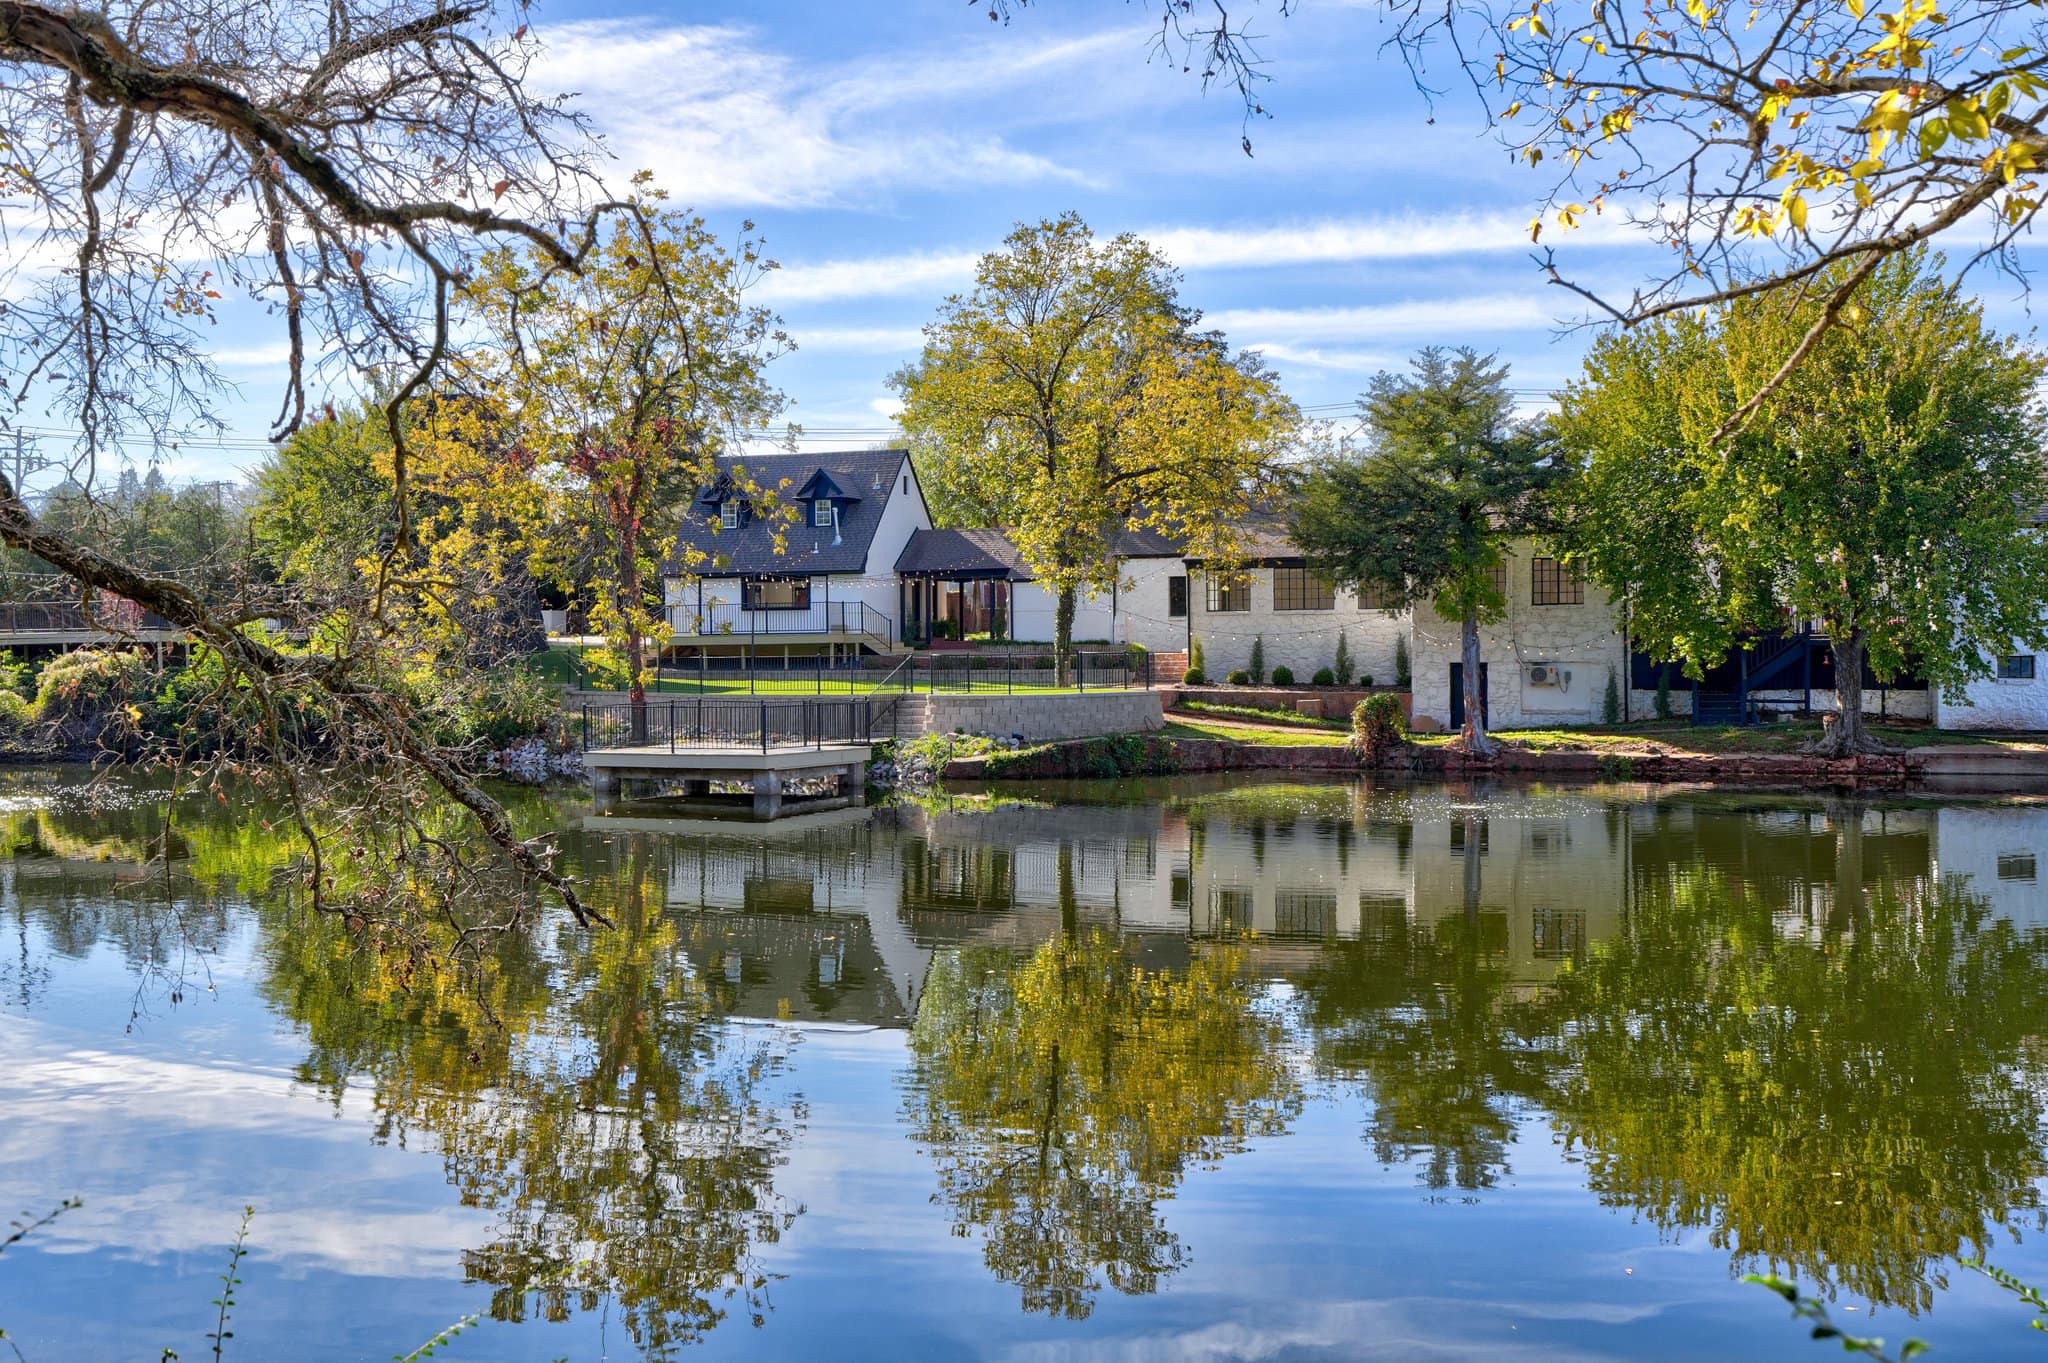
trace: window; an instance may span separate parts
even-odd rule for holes
[[[1532,560],[1532,605],[1543,606],[1584,604],[1584,587],[1576,572],[1570,570],[1556,559],[1538,556]]]
[[[810,579],[801,577],[791,578],[749,578],[742,582],[742,607],[747,610],[801,610],[810,607]]]
[[[1996,859],[1996,876],[2000,881],[2034,882],[2037,874],[2037,860],[2033,853],[2000,854]]]
[[[1359,609],[1396,610],[1404,606],[1403,593],[1378,584],[1366,584],[1359,588],[1357,594]]]
[[[739,524],[739,505],[737,501],[728,499],[720,504],[719,512],[721,527],[727,529],[737,529]]]
[[[1227,581],[1211,578],[1205,582],[1205,608],[1210,613],[1247,613],[1251,609],[1249,581]]]
[[[902,480],[902,491],[906,496],[910,489],[910,485],[909,474],[904,474]]]
[[[829,499],[819,498],[813,502],[812,513],[812,526],[829,529],[834,523],[833,511],[834,505]]]
[[[1189,607],[1188,578],[1184,575],[1175,575],[1168,578],[1168,612],[1170,618],[1183,618],[1188,615]]]
[[[1242,933],[1254,929],[1254,897],[1248,889],[1217,887],[1212,892],[1212,930],[1225,933]]]
[[[2033,680],[2036,676],[2036,659],[2034,655],[2010,655],[1999,658],[1997,670],[1997,677],[2002,680]]]
[[[1327,611],[1334,609],[1334,590],[1328,580],[1305,568],[1283,567],[1274,570],[1275,611]]]
[[[1494,566],[1489,571],[1489,575],[1493,588],[1504,598],[1507,591],[1507,569],[1505,563]]]
[[[1282,890],[1275,895],[1275,935],[1319,938],[1335,935],[1337,902],[1334,894],[1320,891]]]

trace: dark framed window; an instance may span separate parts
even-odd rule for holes
[[[813,501],[812,514],[812,526],[822,528],[830,528],[833,524],[833,503],[827,499],[821,498]]]
[[[1326,611],[1334,609],[1334,589],[1328,580],[1308,569],[1295,567],[1281,567],[1274,570],[1274,607],[1276,611]]]
[[[1241,888],[1216,887],[1212,892],[1213,928],[1218,931],[1231,932],[1246,932],[1254,929],[1255,903],[1252,891]]]
[[[1403,593],[1379,584],[1367,584],[1359,587],[1357,594],[1359,609],[1396,610],[1404,606]]]
[[[1276,893],[1274,930],[1277,935],[1304,937],[1327,937],[1335,935],[1337,902],[1334,893],[1305,890],[1281,890]]]
[[[794,610],[807,609],[810,604],[810,580],[804,576],[783,578],[749,578],[742,581],[742,607],[747,610]]]
[[[1208,613],[1248,613],[1251,608],[1250,583],[1246,580],[1226,581],[1210,577],[1205,582],[1205,607]]]
[[[1175,575],[1168,578],[1168,612],[1170,618],[1185,618],[1189,612],[1189,602],[1188,579],[1185,575]]]
[[[2036,656],[2030,655],[2009,655],[2001,657],[1998,662],[1997,675],[2000,680],[2033,680],[2036,676]]]
[[[737,501],[729,499],[721,503],[719,510],[721,527],[727,529],[736,529],[739,524],[739,505]]]
[[[2034,882],[2037,875],[2037,859],[2034,853],[1999,854],[1996,859],[1996,876],[2000,881]]]
[[[1532,604],[1539,606],[1570,605],[1584,604],[1584,586],[1578,575],[1557,559],[1539,556],[1532,559]]]
[[[1507,565],[1503,563],[1494,566],[1489,571],[1489,575],[1493,588],[1505,598],[1507,590]]]

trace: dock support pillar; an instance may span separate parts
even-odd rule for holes
[[[840,793],[856,806],[865,804],[865,780],[866,764],[862,762],[855,762],[847,765],[842,772],[840,780]]]
[[[618,795],[618,779],[614,769],[594,766],[587,769],[591,790],[594,797],[601,801],[610,800]]]
[[[772,770],[755,774],[752,779],[753,799],[753,814],[755,818],[765,820],[777,818],[781,811],[783,784],[780,774]]]

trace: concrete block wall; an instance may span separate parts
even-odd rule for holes
[[[926,697],[929,731],[938,733],[965,732],[1000,736],[1019,735],[1030,741],[1052,741],[1158,729],[1164,725],[1160,693],[1153,691],[1113,691],[1065,695],[937,694]]]

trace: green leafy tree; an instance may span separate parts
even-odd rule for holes
[[[923,354],[891,380],[906,404],[899,421],[917,449],[929,450],[942,504],[957,515],[1007,527],[1026,563],[1056,596],[1055,645],[1062,666],[1070,652],[1078,594],[1110,587],[1118,580],[1111,537],[1124,530],[1158,530],[1184,543],[1190,556],[1226,564],[1240,556],[1240,526],[1268,484],[1270,470],[1299,414],[1255,353],[1233,355],[1219,332],[1198,330],[1199,315],[1179,302],[1179,275],[1157,251],[1129,234],[1100,243],[1076,214],[1016,227],[1000,250],[982,256],[971,292],[949,296],[926,329]]]
[[[1626,608],[1636,637],[1699,677],[1751,631],[1809,619],[1832,641],[1838,716],[1820,750],[1841,755],[1878,748],[1863,719],[1864,667],[1885,681],[1912,669],[1942,687],[1989,675],[1999,654],[2048,643],[2048,546],[2029,521],[2045,499],[2036,389],[2048,371],[2043,355],[1985,327],[1980,306],[1958,299],[1940,276],[1939,260],[1918,252],[1891,258],[1857,291],[1853,322],[1831,330],[1734,439],[1721,437],[1722,415],[1808,328],[1834,275],[1805,303],[1758,297],[1601,339],[1586,361],[1585,378],[1563,394],[1558,436],[1585,468],[1574,503],[1577,556]]]
[[[1481,686],[1479,627],[1503,615],[1507,603],[1493,576],[1511,539],[1544,528],[1543,500],[1558,474],[1537,431],[1515,423],[1506,367],[1471,350],[1430,347],[1415,356],[1410,378],[1382,372],[1358,404],[1370,434],[1364,452],[1323,462],[1304,477],[1293,505],[1291,534],[1313,566],[1341,585],[1377,591],[1397,609],[1428,600],[1442,616],[1460,623],[1464,717],[1461,742],[1468,751],[1487,756],[1496,748],[1486,732]]]
[[[389,435],[382,410],[367,405],[333,414],[301,428],[254,471],[250,529],[259,550],[285,581],[331,583],[353,575],[359,562],[380,552],[394,532],[393,487],[388,468]]]
[[[668,629],[660,597],[660,571],[674,552],[693,491],[710,482],[717,456],[779,415],[785,399],[765,378],[765,366],[787,343],[773,314],[744,300],[766,264],[750,236],[728,251],[700,218],[661,208],[662,196],[641,176],[634,215],[617,219],[578,273],[560,272],[545,251],[504,249],[487,254],[464,296],[494,347],[462,369],[464,399],[436,413],[440,472],[452,498],[485,498],[535,571],[564,590],[591,589],[591,617],[624,667],[637,730],[643,725],[647,675]],[[443,554],[467,559],[493,551],[492,536],[455,532],[442,537]]]

